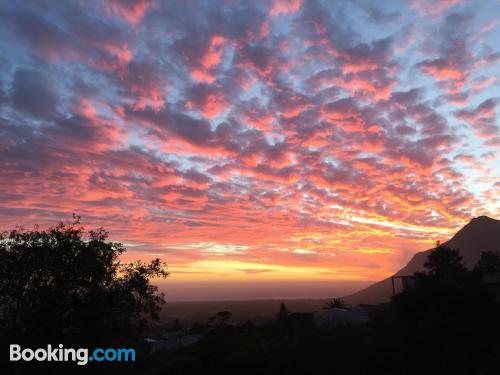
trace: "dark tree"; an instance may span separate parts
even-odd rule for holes
[[[430,252],[425,266],[429,272],[416,272],[413,277],[414,285],[393,297],[390,306],[389,324],[384,326],[384,334],[393,335],[389,341],[402,344],[399,356],[406,364],[408,373],[440,373],[469,374],[490,373],[488,369],[496,368],[499,363],[495,354],[498,349],[498,336],[500,327],[498,323],[498,308],[491,293],[483,284],[479,273],[468,271],[463,262],[458,250],[439,245]],[[436,363],[432,370],[428,369],[427,363]]]
[[[464,274],[467,270],[458,249],[452,249],[439,243],[438,246],[431,251],[426,262],[425,261],[424,266],[428,271],[430,275],[437,275],[443,277],[456,277]]]
[[[326,310],[328,310],[336,308],[345,308],[346,306],[346,305],[343,299],[339,298],[334,298],[329,301],[326,304],[324,308]]]
[[[210,323],[218,325],[222,325],[226,323],[230,318],[232,316],[231,312],[227,311],[221,311],[219,312],[218,312],[213,316],[210,317],[209,320]]]
[[[215,314],[216,319],[220,324],[224,324],[225,323],[230,319],[232,315],[231,312],[227,311],[220,311],[222,312],[217,312],[216,316]]]
[[[279,312],[277,317],[279,321],[286,321],[288,317],[288,312],[286,307],[284,303],[281,303]]]
[[[153,277],[167,277],[166,265],[156,259],[149,263],[139,262],[124,264],[119,261],[119,256],[126,251],[120,243],[108,241],[108,233],[102,229],[86,232],[80,225],[79,217],[75,217],[74,223],[67,225],[62,223],[47,230],[34,229],[29,231],[18,229],[0,235],[0,330],[5,341],[34,344],[61,343],[91,344],[118,343],[137,338],[150,319],[157,319],[164,298],[150,282]]]
[[[495,273],[500,273],[500,255],[498,252],[486,251],[482,252],[479,260],[475,268],[475,270],[482,274]]]

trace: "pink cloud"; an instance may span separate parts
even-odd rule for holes
[[[497,77],[479,77],[472,82],[471,87],[473,93],[476,94],[484,90],[499,80],[498,79]]]
[[[427,16],[436,17],[447,11],[452,8],[462,3],[462,0],[412,0],[411,7],[421,16]]]
[[[273,4],[269,12],[270,16],[276,16],[282,14],[295,13],[300,9],[302,4],[302,0],[274,0]]]
[[[145,15],[152,7],[152,2],[148,0],[133,1],[121,0],[106,0],[104,7],[106,13],[110,15],[119,17],[123,19],[132,25],[135,26],[139,24]]]
[[[488,99],[479,104],[476,108],[459,110],[454,112],[456,118],[465,121],[470,124],[477,135],[482,138],[491,138],[500,133],[500,129],[497,123],[496,109],[500,100],[496,98],[491,99]]]
[[[426,73],[433,76],[436,80],[441,81],[447,80],[449,79],[457,81],[464,81],[466,77],[465,76],[466,73],[461,69],[459,67],[455,67],[448,62],[441,59],[430,61],[420,64],[420,68]]]
[[[430,247],[435,239],[443,239],[477,210],[488,210],[497,190],[489,190],[488,200],[470,188],[470,166],[487,179],[490,167],[479,168],[478,162],[493,161],[494,155],[485,152],[499,146],[496,98],[484,99],[494,83],[489,67],[500,58],[478,38],[472,10],[446,14],[455,2],[422,2],[422,13],[433,17],[432,25],[422,20],[406,26],[413,16],[404,4],[394,12],[377,3],[367,10],[359,1],[348,5],[363,17],[353,23],[338,10],[338,3],[285,1],[273,1],[267,12],[259,5],[228,2],[218,9],[211,1],[201,6],[195,2],[160,3],[153,13],[152,2],[111,2],[102,14],[91,13],[84,2],[73,7],[71,20],[64,6],[38,11],[5,13],[7,31],[17,38],[5,41],[9,58],[1,84],[0,100],[6,111],[0,131],[0,221],[6,230],[12,224],[53,224],[55,218],[65,219],[76,210],[90,227],[104,225],[115,239],[127,242],[137,258],[163,252],[166,261],[190,267],[198,260],[226,259],[266,264],[235,269],[252,274],[271,265],[319,267],[312,274],[333,274],[322,269],[343,269],[342,275],[384,276],[391,273],[411,251]],[[380,40],[369,31],[381,25],[397,31]],[[479,136],[486,150],[477,157],[473,135]],[[244,243],[245,251],[231,251],[232,245]],[[20,57],[24,68],[16,68]]]
[[[207,45],[205,53],[201,56],[199,62],[199,66],[191,71],[191,76],[197,81],[209,83],[213,83],[216,78],[213,71],[220,63],[223,52],[227,42],[225,38],[221,36],[215,35],[210,38]]]

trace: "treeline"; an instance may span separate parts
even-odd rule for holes
[[[152,353],[148,358],[146,374],[307,374],[315,373],[370,374],[497,374],[500,367],[500,307],[498,303],[500,260],[498,253],[484,252],[476,267],[470,271],[466,268],[458,251],[440,245],[431,252],[425,265],[426,272],[416,273],[406,289],[394,297],[389,304],[379,306],[373,310],[370,321],[366,324],[340,324],[328,328],[315,326],[312,314],[289,313],[282,304],[274,322],[259,327],[249,323],[240,326],[222,325],[209,331],[198,344],[180,351]],[[329,307],[338,307],[342,304],[337,300]]]
[[[500,258],[498,253],[484,251],[475,269],[467,270],[458,250],[439,245],[431,252],[425,265],[427,271],[414,274],[405,290],[393,297],[390,303],[375,307],[367,324],[346,323],[318,327],[311,313],[290,313],[284,305],[277,308],[276,320],[258,327],[250,322],[237,326],[229,324],[230,312],[224,311],[215,315],[206,326],[193,327],[193,333],[204,334],[196,344],[177,350],[152,350],[144,342],[145,329],[156,319],[164,299],[150,282],[151,277],[165,277],[169,274],[162,262],[122,264],[118,257],[126,250],[121,244],[109,241],[104,230],[85,232],[76,216],[73,224],[61,224],[47,230],[14,230],[0,235],[0,339],[2,345],[1,368],[10,374],[61,374],[70,372],[165,374],[304,374],[319,373],[360,374],[497,374],[500,367]],[[108,364],[90,364],[82,368],[73,364],[58,366],[53,363],[10,363],[6,358],[8,352],[7,345],[16,343],[28,348],[57,343],[75,347],[124,346],[137,348],[136,363]],[[341,300],[333,299],[326,307],[340,310],[345,307]]]

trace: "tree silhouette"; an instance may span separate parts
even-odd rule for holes
[[[498,252],[486,251],[482,252],[479,260],[475,268],[475,270],[483,274],[492,273],[500,273],[500,255]]]
[[[98,344],[123,342],[136,338],[151,319],[158,319],[159,308],[164,302],[163,295],[157,293],[157,288],[149,283],[152,277],[167,277],[166,265],[157,259],[149,263],[139,262],[124,264],[117,259],[126,250],[120,243],[108,241],[108,233],[102,229],[86,232],[80,225],[80,217],[74,217],[74,222],[68,225],[63,223],[45,230],[27,230],[18,229],[0,235],[0,329],[6,342],[31,343],[57,343]]]
[[[494,368],[498,363],[494,354],[497,347],[497,339],[500,327],[497,318],[498,310],[492,294],[481,281],[481,273],[468,271],[463,262],[458,249],[451,249],[441,244],[431,251],[425,264],[427,272],[417,272],[414,276],[414,285],[393,297],[390,306],[389,324],[383,328],[386,333],[392,331],[391,341],[405,343],[406,347],[401,354],[408,367],[412,369],[411,373],[430,373],[422,358],[437,365],[432,369],[433,373],[489,373],[491,372],[472,371],[481,363],[482,368],[490,367]],[[496,264],[496,258],[486,254],[479,263],[484,267]]]
[[[286,307],[284,303],[281,303],[279,312],[277,318],[278,316],[278,321],[286,321],[288,317],[288,312]]]
[[[218,312],[216,315],[218,319],[221,323],[223,323],[227,322],[230,318],[232,314],[228,311],[221,311],[223,312]]]
[[[424,266],[428,271],[430,275],[438,275],[442,277],[455,277],[463,274],[467,270],[458,249],[452,249],[438,243],[438,246],[432,250],[428,256],[427,260],[424,264]]]
[[[346,306],[346,305],[343,299],[339,298],[334,298],[329,301],[326,304],[324,308],[326,310],[328,310],[336,308],[345,308]]]
[[[226,323],[230,318],[232,316],[231,312],[227,311],[222,311],[218,312],[213,316],[209,318],[209,321],[213,323],[215,322],[217,325],[221,325]]]

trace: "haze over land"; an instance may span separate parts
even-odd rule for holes
[[[101,2],[69,3],[9,2],[0,7],[0,230],[37,224],[45,226],[79,213],[86,228],[105,226],[113,240],[122,241],[128,249],[127,260],[161,258],[169,264],[172,299],[205,299],[322,297],[331,294],[347,294],[392,274],[406,264],[416,252],[431,248],[435,240],[447,240],[473,217],[484,215],[500,218],[500,127],[498,123],[500,40],[497,1],[291,1],[127,2],[112,0]]]

